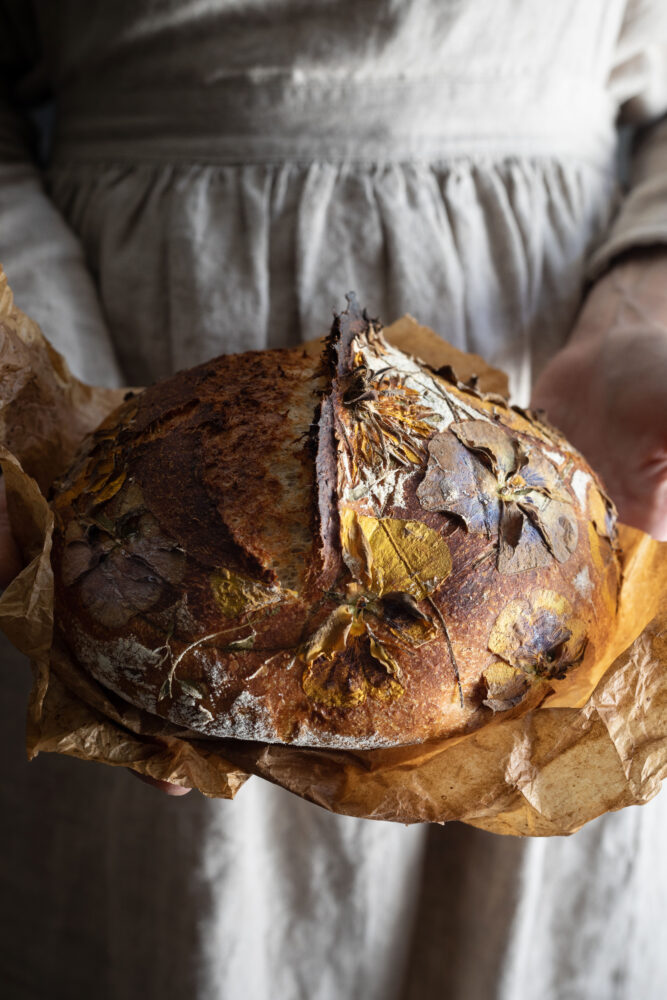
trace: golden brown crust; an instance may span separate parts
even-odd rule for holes
[[[129,400],[88,440],[69,474],[57,486],[53,501],[57,524],[53,556],[58,627],[78,661],[105,685],[138,706],[200,733],[307,745],[364,748],[417,742],[482,725],[498,712],[520,712],[545,697],[552,681],[597,654],[615,610],[618,576],[609,506],[583,459],[557,433],[504,404],[387,346],[374,324],[352,304],[336,321],[320,365],[297,349],[225,356],[164,381]]]

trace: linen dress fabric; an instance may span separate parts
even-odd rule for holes
[[[585,286],[618,252],[667,240],[667,11],[662,1],[412,0],[136,0],[33,0],[32,4],[2,0],[7,102],[0,116],[0,256],[19,305],[37,320],[77,373],[91,382],[140,385],[223,352],[289,345],[324,333],[349,288],[386,322],[408,311],[458,346],[509,370],[516,401],[526,403],[532,378],[568,337]],[[119,771],[46,754],[28,766],[23,757],[23,727],[29,680],[27,664],[4,643],[0,768],[0,979],[6,1000],[71,997],[221,1000],[374,1000],[448,998],[472,1000],[663,1000],[667,986],[667,951],[660,941],[667,896],[664,838],[667,799],[601,818],[570,838],[518,841],[460,827],[409,827],[337,817],[252,778],[233,802],[166,798]],[[35,166],[18,110],[48,94],[55,99],[55,135],[45,171]],[[616,125],[618,117],[644,129],[623,198],[616,183]]]

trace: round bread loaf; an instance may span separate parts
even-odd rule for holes
[[[584,459],[554,430],[507,403],[395,349],[350,297],[349,309],[336,319],[319,362],[297,349],[226,355],[131,395],[84,444],[72,468],[53,490],[56,627],[77,662],[122,699],[200,735],[362,750],[408,744],[467,731],[503,712],[520,712],[546,695],[553,683],[597,655],[614,618],[618,586],[613,510]]]

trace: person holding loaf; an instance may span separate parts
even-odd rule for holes
[[[515,401],[543,406],[603,476],[624,520],[667,539],[667,18],[658,0],[608,0],[541,6],[527,0],[322,1],[306,6],[290,0],[140,0],[132,4],[2,0],[4,103],[0,121],[0,256],[16,298],[83,379],[106,384],[143,384],[223,352],[296,344],[324,332],[350,287],[387,322],[409,311],[460,348],[474,351],[510,373]],[[5,900],[0,964],[6,997],[55,996],[245,998],[533,998],[662,997],[667,963],[654,928],[667,881],[660,836],[666,806],[662,795],[648,806],[605,817],[567,840],[517,842],[462,828],[406,828],[334,816],[259,781],[251,781],[234,802],[160,796],[114,769],[89,768],[54,754],[28,766],[23,759],[23,717],[29,679],[25,664],[5,646],[0,899]],[[54,134],[38,165],[26,114],[47,96],[55,98]],[[616,181],[617,117],[638,129],[623,197]],[[5,518],[0,555],[5,583],[17,571]]]

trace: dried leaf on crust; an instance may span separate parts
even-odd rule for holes
[[[530,686],[530,681],[523,671],[504,662],[499,661],[486,668],[482,674],[482,678],[485,690],[485,697],[482,704],[496,712],[502,712],[510,710],[523,700]]]
[[[400,685],[402,694],[403,686],[401,683],[402,677],[402,673],[399,665],[387,648],[378,638],[369,632],[369,650],[374,659],[384,667],[386,672],[391,679]]]
[[[431,511],[446,511],[457,514],[464,522],[469,532],[484,533],[489,537],[498,529],[499,504],[495,494],[496,482],[491,472],[484,466],[451,434],[444,432],[434,436],[428,444],[429,461],[426,474],[417,490],[417,497],[424,508]]]
[[[345,650],[351,632],[354,625],[355,629],[353,634],[362,635],[365,629],[362,623],[358,622],[354,606],[350,604],[345,604],[337,606],[310,639],[304,654],[305,662],[311,662],[323,655],[330,659],[337,654]]]
[[[275,603],[284,598],[285,593],[277,588],[268,587],[228,569],[221,569],[213,573],[210,579],[212,591],[219,609],[224,618],[233,619],[250,612]]]
[[[543,490],[550,495],[559,495],[562,491],[559,471],[550,459],[546,458],[536,447],[522,446],[524,461],[520,471],[527,486],[537,490]]]
[[[517,452],[518,442],[514,439],[500,426],[488,420],[468,420],[449,426],[452,433],[468,448],[479,454],[487,463],[498,480],[503,482],[511,476],[524,463],[520,461]]]
[[[113,497],[118,492],[125,482],[126,476],[126,472],[123,470],[116,475],[108,474],[91,488],[91,493],[94,493],[95,506],[105,503]]]
[[[83,607],[97,622],[106,627],[115,629],[123,627],[137,614],[146,612],[160,600],[164,590],[165,583],[154,574],[146,563],[116,548],[93,569],[83,577],[79,585],[80,600]]]
[[[373,589],[372,567],[373,563],[373,553],[366,534],[361,525],[357,512],[351,508],[344,508],[339,511],[340,527],[341,549],[344,561],[355,580],[361,583],[369,590]]]
[[[428,444],[429,458],[426,474],[416,493],[425,509],[441,511],[461,517],[469,531],[491,535],[498,531],[498,550],[497,565],[500,572],[513,573],[548,565],[551,557],[565,563],[577,548],[578,526],[571,500],[554,465],[534,448],[527,447],[500,424],[483,420],[469,420],[450,425],[448,429],[435,435]]]
[[[536,589],[522,598],[509,602],[496,619],[488,641],[489,649],[512,666],[527,673],[553,678],[563,677],[567,669],[580,662],[584,654],[587,640],[585,623],[573,615],[572,607],[566,598],[551,590]]]
[[[137,482],[132,479],[128,479],[123,485],[122,490],[118,492],[107,506],[107,511],[114,520],[121,521],[135,513],[139,513],[146,509],[144,501],[143,491]]]
[[[144,613],[164,597],[170,586],[179,586],[185,569],[185,554],[174,540],[165,535],[154,516],[141,507],[129,509],[121,519],[112,515],[123,505],[123,493],[131,489],[124,481],[106,502],[104,510],[99,510],[89,501],[77,521],[70,521],[65,536],[65,545],[62,557],[62,579],[65,586],[78,586],[82,607],[99,623],[110,628],[122,628],[137,614]]]
[[[528,493],[519,500],[518,505],[526,516],[538,530],[547,547],[559,562],[566,562],[576,550],[578,538],[578,523],[574,515],[571,503],[553,499],[544,493],[535,490]]]
[[[550,553],[544,545],[540,534],[524,516],[521,507],[512,501],[501,504],[501,519],[499,532],[497,565],[500,572],[510,574],[524,571],[548,565],[551,561]]]
[[[432,434],[437,416],[430,407],[424,405],[422,394],[416,387],[404,384],[404,376],[409,373],[397,371],[384,357],[391,349],[381,337],[376,323],[360,312],[355,300],[351,297],[347,311],[336,317],[323,359],[323,370],[331,379],[331,388],[326,403],[333,408],[339,463],[338,487],[345,493],[381,481],[385,475],[424,462],[426,441]],[[368,471],[372,469],[372,482],[368,481]],[[322,482],[318,469],[318,482]]]
[[[106,535],[106,545],[101,541],[96,545],[92,545],[85,536],[79,539],[74,539],[66,544],[61,561],[61,580],[66,587],[70,586],[99,564],[101,558],[114,547],[113,539]]]
[[[433,591],[451,573],[452,561],[449,547],[440,534],[421,522],[391,518],[375,518],[359,514],[352,507],[340,510],[341,541],[343,556],[351,572],[377,596],[390,592],[404,592],[417,599],[422,599]]]
[[[184,572],[186,559],[185,554],[172,540],[161,533],[157,522],[152,515],[145,513],[140,519],[136,535],[124,540],[123,545],[135,558],[143,560],[155,574],[168,583],[176,586],[181,582]]]
[[[588,487],[588,501],[590,517],[594,524],[598,534],[614,543],[616,536],[616,510],[612,501],[595,482],[591,481]]]
[[[377,394],[372,385],[369,369],[362,361],[344,378],[344,383],[345,387],[342,393],[342,402],[345,407],[354,407],[363,402],[368,402],[377,398]]]

